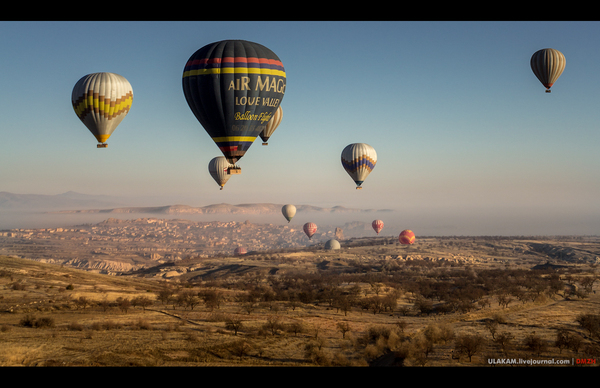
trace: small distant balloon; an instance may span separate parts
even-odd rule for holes
[[[383,221],[381,220],[374,220],[372,223],[372,228],[376,231],[377,235],[383,229],[384,225]]]
[[[268,141],[269,139],[280,124],[282,120],[282,114],[283,116],[281,105],[280,105],[272,117],[267,124],[264,130],[260,134],[260,136],[263,141],[262,145],[268,145]]]
[[[549,48],[539,50],[533,54],[530,60],[530,64],[533,72],[545,88],[547,93],[551,92],[550,89],[564,71],[566,63],[565,57],[559,50]]]
[[[363,182],[372,171],[377,163],[377,155],[375,149],[371,146],[365,143],[354,143],[345,147],[341,155],[341,162],[345,170],[356,183],[356,189],[360,189]]]
[[[227,160],[224,156],[219,156],[212,159],[209,163],[208,169],[210,174],[220,187],[220,190],[223,190],[224,185],[225,185],[231,176],[228,172],[228,168],[232,166]]]
[[[234,253],[236,256],[245,255],[247,252],[246,248],[242,247],[237,247],[234,251]]]
[[[106,142],[121,122],[129,112],[132,105],[133,93],[131,85],[126,78],[118,74],[106,72],[89,74],[79,79],[72,91],[71,101],[74,111],[78,117],[94,136],[98,142],[97,148],[107,148]]]
[[[287,204],[282,207],[282,213],[289,223],[296,213],[296,208],[294,205],[290,204]]]
[[[334,239],[330,239],[325,243],[324,248],[328,250],[334,250],[342,248],[338,240]]]
[[[317,226],[315,223],[309,222],[305,224],[304,223],[303,229],[305,233],[309,238],[309,240],[310,240],[317,230]]]
[[[399,238],[400,243],[404,245],[413,244],[415,240],[415,233],[410,230],[405,230],[400,233]]]

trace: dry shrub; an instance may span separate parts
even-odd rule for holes
[[[68,330],[77,331],[82,331],[84,330],[84,326],[82,324],[75,322],[71,322],[68,326]]]
[[[35,318],[35,317],[28,315],[20,320],[20,325],[24,327],[41,328],[49,328],[54,327],[54,319],[50,317]]]
[[[137,323],[137,328],[141,330],[152,330],[153,328],[151,324],[145,319],[140,318]]]
[[[122,324],[113,321],[111,320],[107,320],[109,321],[105,321],[102,326],[105,330],[109,330],[120,329],[122,326]]]

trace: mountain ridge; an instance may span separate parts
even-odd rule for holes
[[[100,209],[63,210],[50,212],[48,213],[59,214],[94,213],[146,213],[169,214],[214,214],[218,213],[239,214],[276,214],[281,212],[283,204],[263,203],[251,203],[235,205],[224,203],[195,207],[181,204],[161,206],[149,206],[139,207],[135,206]],[[361,212],[389,212],[394,211],[391,209],[360,209],[337,206],[327,208],[310,205],[295,205],[298,212],[313,212],[336,213]]]
[[[53,195],[41,194],[17,194],[4,191],[0,191],[0,210],[36,210],[51,214],[110,213],[145,213],[168,214],[273,214],[280,213],[284,204],[266,203],[243,203],[239,204],[219,203],[196,207],[183,204],[177,204],[157,206],[142,206],[132,205],[133,199],[117,197],[106,195],[84,194],[71,191]],[[353,212],[385,212],[394,211],[391,209],[362,209],[350,208],[342,206],[324,207],[302,204],[304,205],[295,205],[298,212],[346,213]]]

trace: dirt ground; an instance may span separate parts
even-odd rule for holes
[[[251,282],[264,282],[263,274],[317,273],[321,270],[343,270],[357,265],[397,266],[407,260],[436,261],[438,267],[422,267],[422,277],[439,276],[441,268],[458,268],[470,270],[530,268],[550,261],[563,264],[587,276],[598,276],[597,265],[583,261],[568,261],[564,253],[560,260],[542,249],[525,251],[529,240],[516,240],[477,242],[465,239],[422,240],[420,246],[353,246],[337,251],[295,252],[240,258],[207,259],[170,266],[169,270],[181,273],[178,277],[165,279],[158,268],[134,275],[112,276],[18,258],[0,257],[0,366],[346,366],[357,367],[398,365],[391,355],[400,355],[404,366],[451,366],[455,367],[506,366],[507,359],[514,366],[543,365],[599,366],[600,357],[596,352],[600,339],[587,332],[575,319],[582,314],[600,314],[600,281],[596,282],[585,298],[567,297],[561,293],[523,302],[515,300],[505,306],[500,305],[496,296],[491,297],[488,305],[465,312],[418,314],[414,310],[415,295],[409,292],[398,293],[394,310],[376,312],[355,306],[345,312],[324,302],[291,305],[284,301],[257,304],[251,309],[245,309],[235,297],[240,291],[223,280],[230,277]],[[217,308],[200,303],[192,307],[157,301],[158,292],[167,286],[183,291],[218,290],[222,298]],[[471,357],[457,351],[457,337],[476,334],[482,338],[482,344]],[[583,342],[577,350],[556,347],[555,342],[559,328],[579,337]],[[497,321],[496,334],[509,334],[512,339],[508,349],[501,349],[486,325],[491,319]],[[444,339],[438,338],[427,347],[421,346],[426,331],[445,327],[452,335]],[[145,307],[138,305],[122,308],[115,304],[119,299],[133,300],[137,298],[149,299],[151,303]],[[545,344],[536,350],[524,346],[525,339],[537,338]],[[198,276],[219,273],[218,283],[198,282]],[[365,298],[375,295],[367,280],[359,284]],[[237,334],[228,323],[233,321],[242,322]],[[372,333],[379,330],[385,334],[371,341]],[[384,285],[380,291],[383,295],[391,290]],[[339,327],[345,323],[348,329],[344,334]],[[568,243],[554,241],[554,248]],[[575,240],[569,247],[582,244]]]

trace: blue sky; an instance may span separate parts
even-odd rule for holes
[[[354,21],[210,22],[197,21],[93,22],[0,21],[0,85],[0,131],[0,190],[16,193],[59,194],[70,190],[87,194],[156,197],[157,205],[179,202],[195,206],[222,203],[272,202],[367,208],[392,208],[409,224],[436,229],[449,224],[448,234],[596,234],[600,225],[600,168],[598,119],[600,114],[599,22]],[[243,174],[232,177],[221,192],[207,171],[208,162],[221,153],[192,114],[182,93],[181,78],[185,62],[201,46],[224,39],[245,39],[266,45],[282,59],[287,75],[286,93],[282,103],[283,121],[265,148],[257,140],[239,163]],[[119,73],[130,81],[134,90],[133,108],[109,140],[107,149],[96,149],[96,140],[77,118],[70,104],[71,89],[82,75],[103,71]],[[341,166],[340,155],[345,145],[356,142],[370,143],[378,153],[378,164],[359,191]],[[560,50],[568,59],[565,71],[548,95],[531,70],[528,61],[535,51],[548,47]]]

